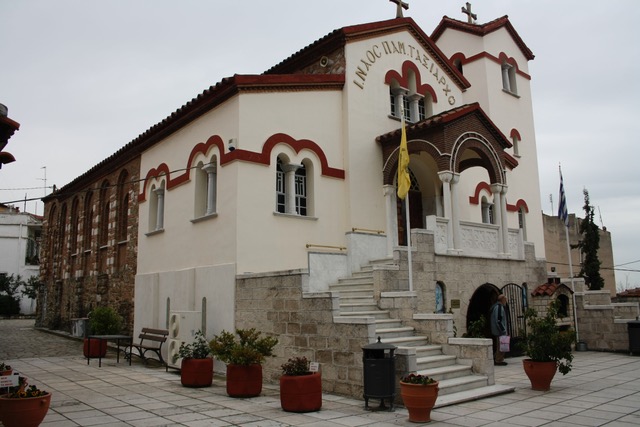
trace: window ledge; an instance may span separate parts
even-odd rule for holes
[[[160,229],[154,230],[153,231],[146,233],[145,234],[145,235],[150,237],[151,236],[159,234],[164,233],[164,228]]]
[[[294,214],[290,214],[277,212],[273,212],[273,216],[278,216],[292,218],[305,220],[316,221],[319,219],[316,217],[309,216],[305,216]]]
[[[213,213],[208,215],[204,215],[200,217],[189,220],[194,224],[204,221],[214,218],[218,217],[218,213],[216,212]]]
[[[517,93],[507,90],[503,88],[502,90],[503,92],[512,96],[519,99],[520,97]]]

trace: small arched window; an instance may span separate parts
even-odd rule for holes
[[[510,64],[505,61],[503,61],[501,68],[502,72],[502,76],[503,90],[512,94],[517,95],[518,91],[517,92],[516,75],[516,67]]]
[[[312,163],[306,159],[300,164],[291,163],[285,156],[278,156],[276,164],[276,202],[275,211],[278,213],[284,213],[292,215],[307,216],[312,214],[312,204],[310,191],[312,180]]]
[[[558,303],[558,317],[562,317],[562,318],[570,316],[569,315],[569,299],[567,295],[562,294],[557,297]]]
[[[165,198],[164,180],[159,186],[153,185],[150,190],[149,199],[149,232],[160,231],[164,230],[164,196]]]
[[[482,200],[481,206],[482,212],[482,223],[489,224],[493,224],[494,222],[493,203],[489,203],[485,197],[483,195]]]
[[[441,314],[446,312],[446,298],[445,285],[442,281],[437,281],[435,289],[435,313]]]

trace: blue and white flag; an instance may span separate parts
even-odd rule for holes
[[[560,192],[559,197],[558,216],[563,222],[567,228],[569,225],[569,219],[565,194],[562,173],[560,169]]]

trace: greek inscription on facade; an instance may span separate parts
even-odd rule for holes
[[[402,55],[410,58],[422,66],[428,73],[432,75],[436,82],[440,87],[450,105],[455,105],[456,101],[455,97],[450,94],[451,90],[444,71],[433,61],[427,55],[421,48],[401,41],[385,40],[375,44],[365,51],[355,71],[355,75],[352,81],[358,88],[364,89],[369,72],[375,65],[377,61],[385,55]]]

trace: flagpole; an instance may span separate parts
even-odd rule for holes
[[[408,192],[405,198],[405,207],[406,229],[407,242],[408,262],[409,286],[409,291],[411,292],[413,291],[412,268],[412,246],[411,242],[410,221],[409,196]]]
[[[574,323],[576,334],[576,342],[579,342],[579,332],[577,314],[575,291],[574,278],[570,243],[569,232],[569,228],[568,211],[566,203],[561,167],[559,164],[560,186],[560,197],[558,211],[558,215],[564,224],[567,247],[569,270],[571,283],[574,319]]]

